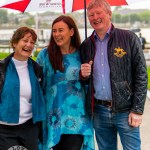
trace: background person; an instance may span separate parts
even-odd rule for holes
[[[140,34],[139,32],[139,37],[142,47],[143,51],[145,49],[146,39],[143,37],[142,36],[141,32]]]
[[[84,107],[85,99],[85,95],[83,87],[81,85],[79,77],[80,65],[81,65],[79,52],[78,49],[80,44],[80,40],[79,33],[77,27],[75,23],[71,17],[62,15],[55,19],[52,24],[52,30],[50,40],[48,47],[42,50],[38,55],[37,62],[43,67],[44,73],[45,82],[44,90],[46,101],[46,107],[47,119],[44,125],[44,131],[43,131],[45,139],[44,138],[45,143],[43,146],[44,150],[48,149],[53,148],[53,150],[94,150],[94,140],[92,123],[90,121],[85,110],[85,105]]]
[[[87,13],[90,23],[94,30],[92,34],[88,39],[83,42],[80,48],[82,65],[81,66],[81,77],[85,82],[89,83],[87,95],[87,101],[86,105],[90,115],[92,115],[91,107],[94,102],[94,125],[96,137],[96,140],[98,144],[99,150],[117,150],[117,133],[119,133],[123,149],[128,150],[140,150],[141,143],[139,127],[142,121],[142,115],[144,110],[144,106],[146,97],[147,87],[147,76],[146,65],[143,53],[141,47],[139,38],[133,32],[126,30],[115,28],[111,21],[112,14],[110,6],[107,1],[103,0],[91,0],[87,8]]]
[[[37,150],[38,146],[38,136],[39,132],[38,129],[39,121],[45,120],[45,103],[42,91],[40,85],[42,82],[42,69],[36,62],[29,58],[31,54],[35,44],[37,37],[36,33],[31,29],[27,27],[19,27],[14,33],[11,40],[11,45],[14,51],[12,54],[3,60],[0,61],[0,150],[6,150],[14,146],[22,146],[29,150]]]

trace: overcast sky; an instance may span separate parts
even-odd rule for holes
[[[150,9],[150,0],[141,0],[141,2],[131,4],[127,6],[123,6],[131,9]],[[1,7],[4,3],[5,4],[6,1],[11,1],[9,2],[16,1],[14,0],[0,0],[0,5]],[[14,12],[15,13],[20,11],[10,10],[12,9],[10,9],[6,9],[10,11],[8,12]],[[113,9],[115,7],[112,7],[112,11]],[[17,1],[19,1],[19,0],[15,0]],[[129,1],[130,1],[130,0],[126,0]],[[138,1],[140,0],[136,0]],[[133,1],[135,0],[132,0]]]

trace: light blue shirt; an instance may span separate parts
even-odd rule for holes
[[[110,79],[110,69],[108,60],[107,47],[108,42],[110,34],[110,29],[109,29],[106,34],[103,40],[100,39],[96,33],[95,34],[94,36],[95,40],[96,48],[96,52],[94,60],[93,75],[94,88],[95,90],[94,97],[97,99],[108,100],[112,100],[111,86]]]

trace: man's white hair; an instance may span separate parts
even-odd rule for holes
[[[89,10],[96,6],[96,7],[100,7],[99,6],[104,8],[106,11],[110,12],[111,10],[110,4],[105,0],[91,0],[88,5],[87,8],[87,10]]]

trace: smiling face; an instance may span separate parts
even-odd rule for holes
[[[32,37],[31,33],[26,33],[28,34],[25,34],[23,38],[20,39],[17,43],[13,43],[14,53],[14,58],[18,60],[23,61],[27,60],[31,55],[32,51],[33,51],[35,42]]]
[[[71,42],[71,36],[73,36],[74,32],[73,28],[71,29],[69,29],[68,25],[62,21],[58,21],[60,22],[55,23],[52,28],[52,35],[54,39],[54,40],[56,43],[60,48],[65,47],[69,47]]]
[[[88,13],[88,18],[91,25],[95,30],[97,32],[107,32],[107,31],[111,24],[111,18],[112,14],[111,11],[105,11],[107,10],[102,7],[98,6],[95,6],[93,7],[90,9],[89,8],[87,15]]]

